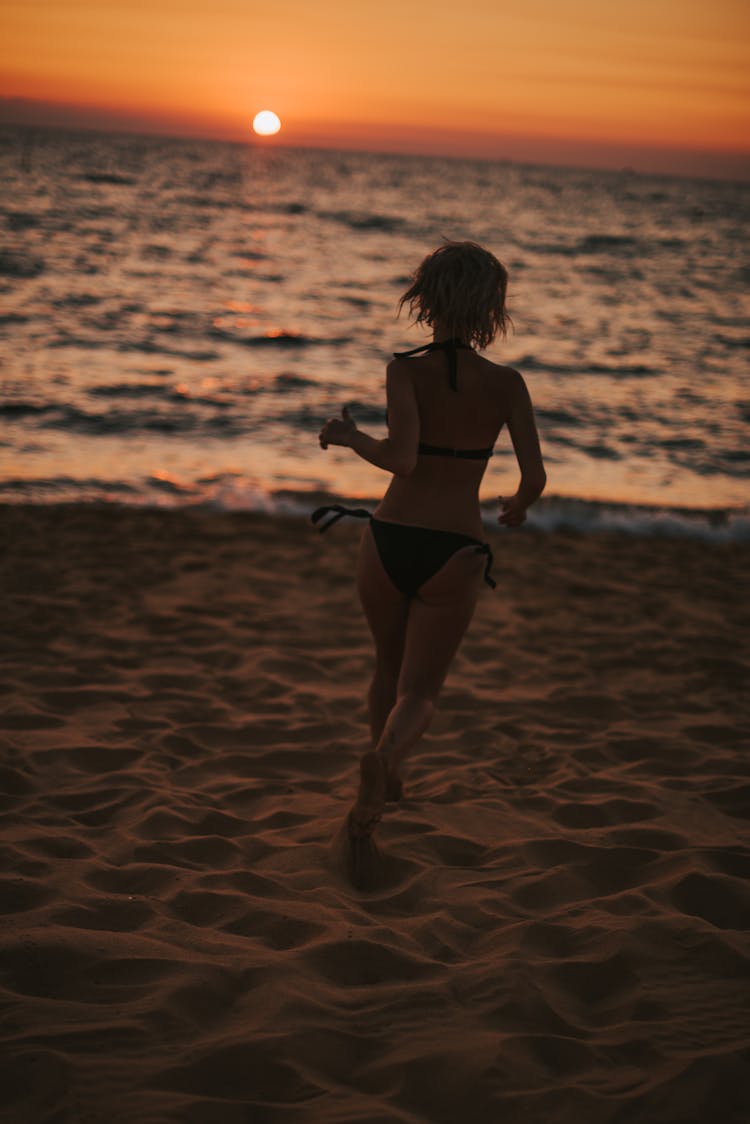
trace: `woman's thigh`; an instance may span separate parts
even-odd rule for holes
[[[400,694],[411,692],[433,698],[437,696],[473,614],[481,585],[485,562],[484,556],[471,547],[466,547],[454,554],[437,573],[422,586],[410,606],[398,688]]]
[[[377,550],[369,525],[363,533],[358,559],[357,582],[359,597],[374,640],[378,659],[397,674],[400,667],[404,645],[409,607],[409,599],[395,587],[384,568]]]

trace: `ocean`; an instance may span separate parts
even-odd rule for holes
[[[451,159],[292,149],[262,145],[4,128],[0,132],[0,381],[0,502],[198,505],[304,514],[325,497],[375,501],[389,478],[345,450],[320,451],[316,437],[323,421],[347,404],[359,425],[375,435],[384,434],[384,367],[392,353],[427,340],[396,308],[412,270],[443,238],[476,240],[491,249],[510,269],[509,304],[515,330],[487,354],[522,371],[534,400],[548,475],[547,493],[530,514],[529,526],[697,535],[716,540],[750,538],[750,407],[747,228],[750,185],[637,174]],[[497,513],[496,496],[516,490],[518,474],[508,436],[502,434],[482,487],[487,520]]]

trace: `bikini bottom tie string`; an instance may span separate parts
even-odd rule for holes
[[[494,561],[493,553],[488,543],[484,543],[481,547],[478,548],[478,553],[482,553],[486,555],[487,559],[484,572],[484,580],[492,589],[496,589],[496,582],[492,577],[490,572]]]
[[[318,528],[320,533],[324,532],[340,519],[345,516],[370,519],[372,514],[364,508],[348,508],[339,504],[332,505],[326,505],[318,508],[311,514],[311,520],[313,524],[318,524],[324,517],[330,513],[335,513],[326,522],[321,524]]]

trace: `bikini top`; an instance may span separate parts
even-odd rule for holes
[[[455,338],[425,344],[406,352],[394,353],[394,358],[403,359],[422,354],[440,350],[446,353],[448,363],[449,383],[451,390],[457,392],[457,349],[471,350],[469,345]],[[420,442],[418,446],[418,454],[433,456],[449,456],[462,459],[485,460],[491,457],[494,451],[493,447],[485,449],[457,449],[433,445]]]

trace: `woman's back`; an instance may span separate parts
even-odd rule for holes
[[[468,349],[457,350],[456,390],[451,388],[446,353],[436,350],[420,357],[395,360],[391,370],[391,378],[408,381],[419,413],[419,444],[450,450],[473,451],[489,450],[493,447],[518,398],[520,376],[513,369],[495,364]],[[453,456],[447,452],[443,455],[418,455],[415,468],[408,476],[395,476],[376,512],[380,518],[432,528],[479,534],[481,530],[478,490],[489,461],[482,457]]]

